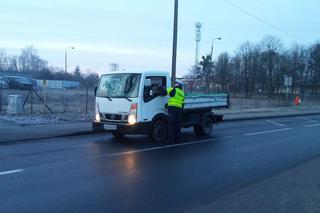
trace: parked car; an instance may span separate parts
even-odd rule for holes
[[[9,88],[8,83],[3,80],[1,76],[0,78],[0,88],[4,89],[8,89]]]
[[[33,85],[32,80],[26,77],[16,76],[5,76],[1,79],[7,84],[9,89],[29,90],[33,88]]]

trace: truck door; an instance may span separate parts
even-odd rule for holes
[[[150,79],[151,81],[151,86],[145,86],[144,89],[143,101],[142,116],[142,121],[146,122],[147,121],[151,121],[156,114],[160,113],[166,113],[165,104],[166,106],[167,100],[167,96],[161,96],[155,92],[161,87],[165,89],[167,88],[167,80],[165,76],[146,76],[146,79]]]

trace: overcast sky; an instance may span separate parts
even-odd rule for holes
[[[173,11],[174,0],[93,0],[89,1],[69,0],[0,0],[0,49],[5,49],[8,54],[20,54],[20,49],[28,45],[32,45],[37,49],[40,56],[48,61],[50,65],[64,67],[64,52],[66,47],[74,46],[75,50],[68,50],[68,62],[70,71],[75,65],[80,65],[82,70],[89,69],[102,73],[109,70],[110,63],[118,63],[121,69],[132,70],[170,70],[171,66]],[[212,38],[221,36],[223,40],[214,42],[214,57],[225,51],[232,53],[245,41],[259,42],[266,35],[273,35],[281,38],[286,46],[296,43],[307,45],[318,40],[320,25],[319,8],[320,0],[228,0],[261,19],[293,35],[289,35],[264,24],[241,11],[233,7],[224,0],[179,0],[179,28],[177,68],[179,75],[185,74],[194,62],[195,48],[195,22],[203,23],[200,50],[200,54],[206,54],[210,52]]]

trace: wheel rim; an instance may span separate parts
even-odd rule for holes
[[[165,139],[166,137],[166,128],[164,123],[160,121],[158,122],[156,122],[154,126],[153,133],[154,137],[157,141],[161,141]]]
[[[204,132],[207,134],[211,133],[213,127],[212,124],[212,119],[209,117],[208,116],[205,120],[203,127]]]

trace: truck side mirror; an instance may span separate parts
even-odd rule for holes
[[[94,89],[94,95],[96,98],[97,92],[97,86],[95,86]]]
[[[144,84],[145,87],[150,87],[152,84],[151,79],[145,79]]]

